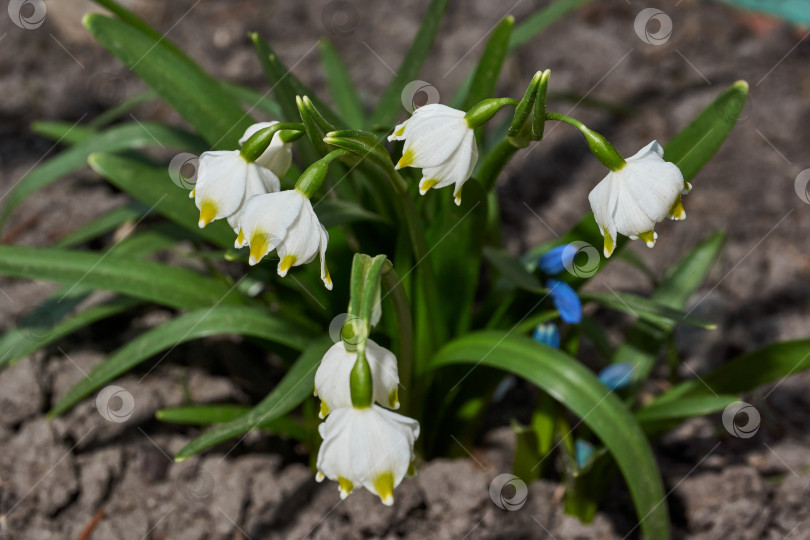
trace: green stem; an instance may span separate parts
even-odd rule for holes
[[[482,163],[477,176],[485,191],[488,192],[492,190],[499,175],[508,162],[520,148],[524,147],[529,143],[523,144],[523,139],[518,139],[507,137],[497,144],[487,155]]]
[[[382,283],[392,301],[397,322],[398,336],[398,356],[400,384],[407,394],[407,399],[400,398],[402,405],[402,413],[406,415],[416,407],[411,386],[413,379],[413,324],[409,301],[401,281],[393,265],[387,265],[382,274]]]
[[[245,160],[250,163],[259,158],[267,149],[276,133],[285,130],[304,131],[304,125],[300,123],[277,123],[255,133],[245,142],[240,151],[240,153]]]
[[[549,120],[554,120],[564,122],[577,128],[585,137],[588,145],[593,154],[607,167],[614,172],[620,170],[625,166],[626,162],[614,147],[600,134],[590,129],[581,122],[566,115],[555,113],[546,113],[545,118]]]

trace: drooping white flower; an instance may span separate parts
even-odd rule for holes
[[[366,408],[345,407],[334,410],[319,427],[323,442],[319,450],[317,461],[318,478],[319,482],[325,477],[338,482],[341,496],[345,498],[356,486],[361,486],[379,496],[383,503],[389,506],[393,504],[393,492],[406,474],[413,474],[414,444],[419,435],[419,425],[417,421],[385,409],[377,405]]]
[[[280,137],[280,132],[276,132],[273,137],[270,144],[260,157],[255,160],[255,163],[269,169],[279,178],[283,178],[289,169],[292,161],[292,152],[291,145],[282,141]],[[253,135],[261,130],[273,126],[279,122],[274,121],[254,124],[247,129],[239,142],[240,147]]]
[[[474,131],[468,124],[464,112],[441,104],[429,104],[415,110],[411,118],[396,127],[389,140],[405,140],[402,157],[396,165],[397,169],[408,166],[423,169],[423,175],[419,185],[420,193],[424,195],[431,188],[439,188],[451,185],[455,185],[454,194],[456,205],[460,204],[463,184],[469,179],[478,159],[478,152]]]
[[[202,228],[212,221],[227,217],[232,228],[236,229],[239,214],[248,200],[255,195],[278,191],[281,183],[275,173],[260,165],[246,162],[238,151],[213,151],[205,152],[200,156],[195,187],[191,193],[200,212],[198,227]]]
[[[321,398],[320,418],[324,418],[329,412],[340,408],[352,406],[350,387],[350,375],[357,358],[356,352],[346,350],[344,342],[340,340],[326,352],[315,374],[315,394]],[[370,339],[366,339],[365,355],[371,371],[373,386],[373,401],[393,409],[399,409],[398,390],[399,380],[396,356]]]
[[[634,239],[640,238],[650,247],[654,246],[657,236],[653,227],[668,216],[672,219],[681,220],[686,217],[680,196],[689,192],[691,185],[685,181],[680,170],[676,165],[663,160],[663,149],[657,141],[653,141],[633,156],[626,159],[626,164],[619,170],[610,172],[589,194],[589,200],[597,223],[604,238],[604,255],[609,258],[616,245],[617,234],[622,234]]]
[[[272,250],[277,250],[280,260],[277,272],[283,278],[291,267],[309,263],[320,253],[321,271],[321,278],[327,288],[332,290],[332,282],[325,261],[325,254],[328,242],[328,234],[316,215],[308,198],[296,189],[254,196],[246,204],[240,219],[238,236],[234,247],[250,246],[249,265],[255,265]]]

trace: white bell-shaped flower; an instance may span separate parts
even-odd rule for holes
[[[465,112],[440,104],[429,104],[415,110],[411,118],[396,127],[389,140],[405,140],[402,157],[396,165],[397,169],[408,166],[423,169],[423,175],[419,185],[420,193],[424,195],[431,188],[439,188],[451,185],[455,185],[454,194],[456,204],[460,205],[462,187],[470,177],[478,159],[478,152],[474,131],[469,125],[465,117]]]
[[[212,221],[223,218],[229,218],[229,223],[236,233],[239,214],[248,200],[255,195],[279,191],[280,181],[276,174],[261,165],[246,162],[239,151],[209,151],[202,154],[199,159],[195,188],[191,193],[200,212],[198,227],[202,228]]]
[[[352,406],[350,387],[350,375],[357,358],[356,352],[346,350],[344,342],[339,340],[326,352],[315,374],[315,394],[321,398],[320,418],[324,418],[329,412],[340,408]],[[368,362],[372,376],[374,401],[384,406],[394,409],[399,408],[398,391],[399,380],[396,356],[370,339],[366,339],[365,356]]]
[[[279,276],[284,277],[291,267],[309,263],[320,253],[321,271],[321,278],[328,289],[332,290],[332,282],[325,261],[325,254],[328,242],[328,234],[316,215],[308,198],[296,189],[254,196],[246,204],[240,219],[238,236],[234,247],[250,246],[249,265],[255,265],[272,250],[277,250],[280,261],[278,267]]]
[[[269,169],[279,178],[283,178],[289,169],[292,161],[292,149],[290,144],[282,141],[280,137],[280,132],[276,132],[273,137],[270,144],[260,157],[255,160],[255,163]],[[247,129],[239,142],[240,147],[253,135],[261,130],[273,126],[279,122],[274,121],[254,124]]]
[[[672,219],[681,220],[686,218],[680,195],[688,193],[691,188],[676,165],[663,160],[663,149],[657,141],[653,141],[633,156],[626,159],[626,164],[619,170],[610,172],[589,194],[589,200],[597,223],[604,238],[604,253],[607,258],[613,253],[618,233],[634,239],[642,239],[649,247],[653,247],[657,238],[653,227],[668,216]]]
[[[366,408],[345,407],[333,411],[319,427],[323,442],[319,450],[317,461],[317,478],[320,482],[325,477],[338,482],[341,498],[345,498],[356,486],[361,486],[379,496],[383,503],[390,506],[394,501],[393,493],[406,474],[413,474],[414,444],[419,435],[419,422],[376,405]]]

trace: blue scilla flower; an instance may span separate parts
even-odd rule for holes
[[[546,252],[539,258],[538,265],[539,269],[546,275],[554,275],[562,273],[566,268],[570,267],[577,252],[576,247],[569,244],[563,244],[563,245],[555,247]]]
[[[571,286],[564,282],[553,279],[549,279],[547,285],[549,289],[549,293],[562,320],[567,323],[572,324],[577,324],[581,322],[582,318],[582,307],[581,302],[577,294]]]
[[[553,323],[540,323],[535,328],[532,337],[538,342],[554,348],[560,348],[560,334],[557,326]]]
[[[630,363],[616,363],[602,369],[598,375],[600,381],[611,390],[616,391],[629,385],[633,378],[633,365]]]
[[[594,450],[594,446],[589,442],[578,438],[575,442],[575,451],[577,466],[581,469],[587,465],[592,457]]]

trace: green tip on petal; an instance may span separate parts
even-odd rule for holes
[[[390,472],[385,472],[377,477],[374,481],[374,488],[383,503],[387,506],[393,505],[394,499],[393,495],[394,483],[393,474]]]
[[[343,477],[338,477],[337,481],[338,481],[341,499],[345,498],[350,494],[354,487],[353,483],[349,480]]]
[[[615,248],[614,242],[607,228],[603,228],[604,246],[603,250],[605,257],[610,257],[613,252]]]
[[[322,400],[320,404],[319,419],[324,419],[329,413],[329,409],[325,401]]]

